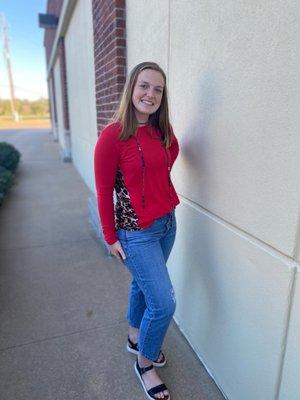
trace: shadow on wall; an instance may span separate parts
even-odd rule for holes
[[[181,141],[181,155],[187,167],[197,171],[200,179],[205,172],[210,166],[209,161],[205,156],[205,149],[210,137],[213,133],[211,126],[217,112],[218,107],[221,103],[221,98],[220,89],[216,82],[215,74],[212,70],[208,70],[201,78],[199,81],[199,91],[196,96],[196,100],[199,104],[199,106],[194,108],[189,117],[190,125],[187,126],[186,132]]]
[[[184,316],[186,326],[191,330],[187,334],[191,337],[193,345],[201,344],[201,348],[196,349],[201,354],[207,343],[211,343],[211,335],[220,324],[220,320],[226,315],[225,308],[226,304],[222,300],[222,288],[218,279],[216,254],[218,245],[215,241],[213,227],[209,219],[186,203],[181,209],[180,216],[184,224],[180,223],[180,248],[182,272],[178,283],[181,296],[180,314]],[[201,199],[207,199],[213,192],[213,181],[214,171],[206,148],[210,147],[209,151],[213,151],[215,133],[213,124],[222,100],[220,86],[216,79],[216,72],[208,69],[199,79],[199,90],[196,97],[200,105],[194,109],[190,116],[190,124],[187,128],[181,141],[181,157],[184,170],[182,174],[183,178],[179,186],[181,194],[201,207]],[[195,196],[192,200],[189,196],[191,184],[193,188],[193,194]]]

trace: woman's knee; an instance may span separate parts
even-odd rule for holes
[[[175,312],[176,306],[176,302],[173,287],[168,294],[163,296],[160,300],[158,308],[155,311],[155,313],[158,318],[167,319],[171,319],[173,316]]]

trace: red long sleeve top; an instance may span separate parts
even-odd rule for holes
[[[146,125],[138,128],[136,134],[124,142],[119,139],[121,128],[120,123],[113,123],[104,128],[99,137],[95,147],[94,160],[95,179],[99,214],[105,239],[108,244],[113,244],[118,240],[116,230],[120,228],[131,230],[138,230],[146,228],[152,224],[154,220],[161,217],[169,212],[180,203],[170,177],[170,172],[179,151],[178,142],[174,134],[169,150],[162,144],[160,131],[150,125]],[[114,207],[113,194],[115,189],[117,202]]]

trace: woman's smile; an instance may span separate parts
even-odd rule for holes
[[[153,106],[154,104],[154,103],[148,100],[144,99],[142,99],[141,102],[147,105]]]

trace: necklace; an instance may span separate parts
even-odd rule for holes
[[[139,139],[136,134],[133,137],[137,145],[138,150],[140,155],[142,170],[142,208],[145,208],[145,171],[146,167],[144,155]],[[168,150],[160,139],[160,142],[163,148],[165,153],[166,163],[168,178],[169,192],[169,196],[171,196],[170,191],[171,185],[172,187],[171,176],[171,155],[169,149]]]
[[[143,152],[139,141],[137,137],[135,136],[132,137],[135,139],[138,149],[141,158],[142,172],[142,208],[145,208],[145,161]]]

